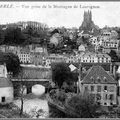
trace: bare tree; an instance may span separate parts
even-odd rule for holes
[[[20,81],[20,95],[19,93],[20,97],[21,104],[20,111],[20,117],[22,117],[23,113],[24,99],[24,93],[25,87],[23,83],[24,82],[23,77],[24,77],[23,74],[22,67],[19,74],[19,77],[18,77]]]

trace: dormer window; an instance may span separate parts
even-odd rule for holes
[[[100,84],[101,80],[99,76],[98,75],[97,80]]]
[[[103,78],[105,82],[107,82],[107,78],[105,77]]]
[[[89,78],[91,79],[92,83],[94,83],[94,78],[93,77]]]

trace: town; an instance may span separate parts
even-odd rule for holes
[[[94,23],[93,18],[94,14],[89,10],[83,12],[83,21],[79,28],[73,27],[74,28],[56,27],[50,27],[46,24],[41,23],[33,21],[22,21],[14,23],[0,24],[0,86],[1,91],[0,96],[0,118],[15,118],[19,116],[23,118],[40,118],[42,115],[46,118],[90,118],[120,118],[120,50],[120,27],[113,27],[105,26],[104,28],[100,28]],[[24,110],[27,103],[32,104],[29,99],[36,100],[41,99],[45,99],[45,105],[42,100],[40,105],[49,107],[47,113],[41,108],[37,111],[35,108],[31,108],[31,113],[27,111],[28,107],[26,107],[26,111]],[[36,105],[40,106],[38,101],[33,101]]]

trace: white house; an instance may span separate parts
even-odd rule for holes
[[[74,55],[68,55],[66,61],[66,63],[77,63],[78,61],[78,57]]]
[[[81,44],[78,48],[78,51],[82,52],[86,52],[84,51],[86,50],[84,45]]]
[[[12,102],[14,97],[13,96],[13,87],[12,82],[8,79],[7,75],[7,71],[5,63],[4,65],[0,65],[0,92],[1,90],[0,95],[0,104],[12,103],[10,102]]]
[[[50,43],[54,44],[56,46],[62,41],[62,37],[59,33],[55,33],[55,35],[54,33],[50,39]]]
[[[18,53],[17,54],[21,63],[31,63],[31,53],[28,51],[21,51]]]
[[[102,43],[103,49],[103,53],[108,53],[112,50],[118,51],[120,41],[116,39],[112,39],[108,41],[103,41]]]
[[[110,63],[111,61],[111,57],[110,56],[106,54],[99,53],[85,52],[87,53],[80,54],[79,57],[80,62],[87,63]]]

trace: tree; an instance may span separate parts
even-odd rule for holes
[[[17,86],[17,88],[19,91],[18,97],[19,97],[21,104],[20,109],[20,113],[19,114],[21,118],[23,115],[24,107],[25,97],[26,97],[24,93],[26,88],[26,87],[24,83],[26,82],[25,79],[27,76],[28,75],[24,72],[24,68],[22,67],[20,67],[19,73],[17,77],[20,83],[18,88]],[[29,85],[28,84],[28,86],[29,86]]]
[[[78,116],[75,116],[78,117],[79,116],[81,118],[95,118],[96,116],[96,112],[97,110],[100,106],[96,104],[94,97],[92,97],[92,95],[88,93],[84,93],[83,96],[81,93],[80,95],[76,95],[72,97],[69,99],[68,100],[66,105],[69,110],[73,110]]]
[[[53,82],[55,82],[58,86],[60,89],[63,84],[63,82],[71,81],[72,79],[72,75],[70,69],[67,65],[66,63],[56,63],[58,64],[54,64],[52,67],[52,78]]]
[[[48,26],[45,24],[41,24],[41,27],[39,29],[35,26],[31,25],[29,25],[22,31],[25,35],[26,33],[27,39],[26,44],[30,42],[31,44],[33,40],[34,43],[34,39],[37,38],[38,42],[43,45],[46,41],[47,43],[49,39],[48,30]]]
[[[6,65],[8,72],[12,72],[13,74],[13,76],[15,76],[19,73],[20,67],[20,62],[18,56],[12,53],[2,53],[1,51],[0,56],[0,62],[5,63],[6,63]]]
[[[111,50],[109,54],[111,58],[112,61],[114,62],[118,62],[119,60],[119,59],[116,52],[113,50]]]
[[[0,44],[3,44],[4,40],[4,31],[0,29]]]
[[[4,44],[17,44],[18,45],[24,43],[26,39],[25,38],[24,34],[22,33],[20,28],[16,27],[18,28],[11,27],[9,29],[8,27],[5,31],[4,42]]]
[[[21,118],[23,114],[23,108],[24,102],[24,98],[23,94],[25,89],[23,82],[23,71],[21,66],[20,68],[20,72],[19,70],[18,78],[20,82],[20,95],[19,93],[21,104],[20,111],[19,115],[20,115]]]

